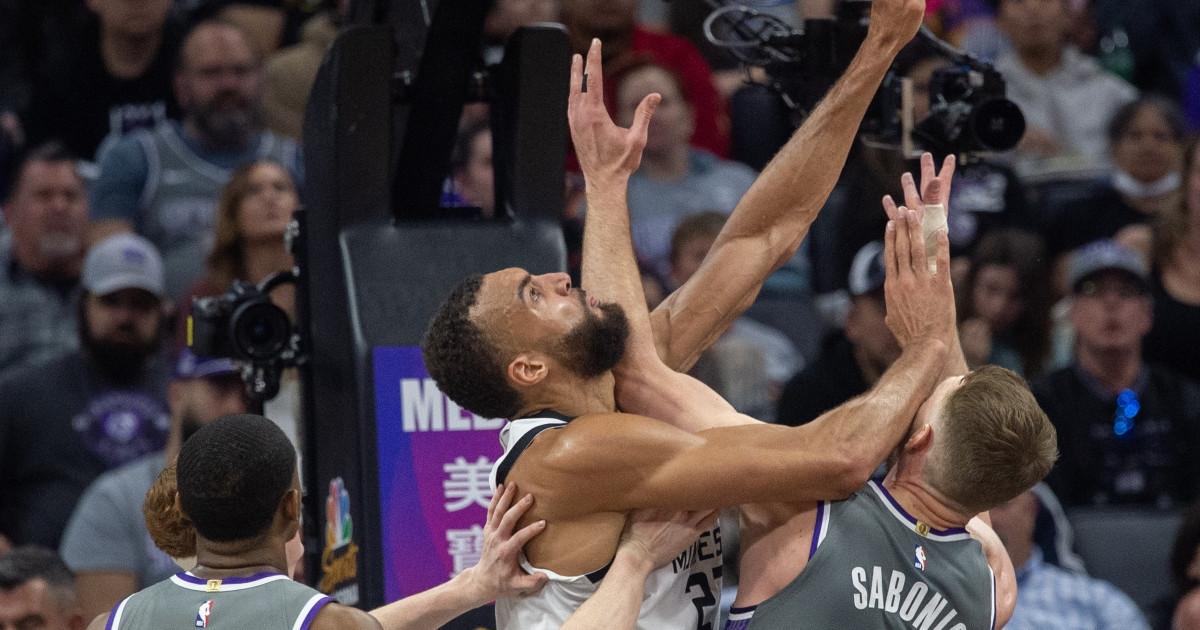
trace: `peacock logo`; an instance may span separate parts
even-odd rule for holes
[[[328,494],[325,507],[326,519],[326,525],[325,532],[327,549],[337,549],[345,546],[351,542],[353,534],[352,518],[350,514],[350,498],[341,477],[335,477],[330,481]]]

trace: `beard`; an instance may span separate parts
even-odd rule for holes
[[[190,113],[198,131],[212,144],[221,147],[237,147],[244,146],[252,136],[262,128],[262,112],[255,102],[245,99],[239,95],[230,93],[217,94],[210,102],[198,104]]]
[[[585,319],[578,324],[559,341],[555,354],[567,369],[586,379],[595,378],[613,369],[623,357],[629,332],[628,320],[620,306],[612,303],[601,304],[600,308],[602,315],[598,316],[586,306],[584,294],[580,292],[580,300],[584,305]]]
[[[162,331],[156,331],[152,338],[131,340],[106,338],[98,338],[93,336],[86,321],[81,321],[81,343],[92,358],[98,370],[107,378],[119,384],[132,384],[140,377],[149,361],[158,352]],[[127,335],[136,337],[136,330],[131,326],[117,329]]]

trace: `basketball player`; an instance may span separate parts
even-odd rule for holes
[[[1015,604],[1015,583],[1002,546],[985,521],[972,518],[1026,490],[1048,473],[1056,456],[1055,431],[1020,377],[999,367],[985,367],[968,374],[958,343],[954,343],[941,380],[925,399],[884,483],[870,482],[846,501],[742,505],[741,583],[727,629],[764,628],[936,628],[951,630],[1003,625]],[[640,365],[626,365],[631,381],[622,400],[624,407],[690,426],[725,426],[694,401],[696,393],[687,379],[640,378]],[[921,222],[924,204],[911,175],[902,179],[908,210],[885,197],[884,206],[890,219],[886,234],[884,258],[889,284],[909,269],[918,277],[928,276]],[[935,175],[932,156],[924,155],[921,162],[927,198],[949,198],[949,174]],[[948,288],[950,279],[940,259],[935,280]],[[638,299],[629,293],[621,298],[634,312]],[[893,327],[902,346],[912,340]],[[945,246],[945,232],[937,233],[939,250]],[[889,320],[899,314],[889,308]]]
[[[526,575],[515,561],[523,544],[542,530],[540,521],[513,533],[517,521],[533,503],[529,494],[518,501],[515,484],[498,489],[488,507],[479,562],[440,586],[371,611],[371,615],[386,630],[440,626],[455,616],[490,601],[503,594],[536,592],[546,577]],[[644,582],[654,568],[666,563],[695,540],[697,535],[710,527],[715,513],[641,511],[631,516],[611,569],[614,580],[608,580],[592,599],[569,619],[563,630],[591,630],[595,628],[632,627],[639,609]],[[143,511],[153,543],[189,570],[196,565],[196,529],[180,510],[174,463],[161,472],[147,494]],[[298,536],[290,540],[284,552],[291,569],[303,553]],[[217,627],[237,626],[243,622],[235,617],[222,617]],[[283,617],[286,628],[296,627]],[[211,622],[213,603],[208,611]]]

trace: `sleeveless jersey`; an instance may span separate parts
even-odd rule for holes
[[[731,619],[730,627],[769,630],[849,628],[861,629],[986,630],[995,626],[995,578],[980,546],[964,528],[935,530],[908,514],[880,483],[873,481],[845,501],[819,504],[808,565],[794,581],[753,610],[736,609],[738,620]]]
[[[162,255],[168,295],[175,296],[183,294],[205,271],[205,261],[211,245],[217,200],[223,187],[230,179],[232,172],[197,155],[181,136],[177,124],[163,123],[150,130],[137,130],[131,134],[141,147],[147,161],[147,175],[139,203],[139,212],[135,227],[136,231],[154,243]],[[298,148],[293,141],[278,137],[269,132],[262,132],[256,141],[256,146],[247,152],[246,160],[270,159],[290,168],[298,161]]]
[[[722,576],[721,534],[719,525],[700,536],[694,544],[669,564],[655,570],[647,579],[637,626],[638,630],[687,629],[709,630],[716,629]],[[608,566],[584,575],[564,576],[548,570],[535,567],[522,555],[520,562],[525,571],[545,574],[550,580],[538,594],[528,597],[498,599],[495,606],[498,630],[555,630],[598,589]],[[543,411],[538,417],[513,420],[502,429],[500,438],[504,453],[494,465],[491,476],[492,489],[504,481],[515,462],[539,433],[565,427],[570,418]]]
[[[262,573],[245,577],[234,577],[221,580],[207,580],[188,573],[180,573],[131,595],[117,603],[110,613],[105,630],[162,630],[168,628],[210,628],[214,630],[306,630],[322,607],[332,602],[332,598],[278,573]]]

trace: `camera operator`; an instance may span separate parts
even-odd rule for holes
[[[19,545],[32,543],[55,548],[74,506],[87,486],[100,474],[165,446],[169,417],[165,400],[165,373],[158,357],[162,338],[164,286],[162,261],[153,246],[140,236],[125,234],[108,238],[94,246],[85,259],[82,274],[83,293],[79,303],[79,331],[82,348],[15,371],[0,382],[0,496],[0,533]]]

